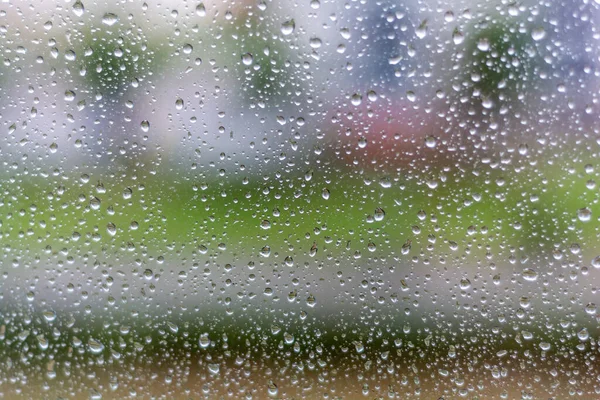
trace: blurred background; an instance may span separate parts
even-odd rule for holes
[[[600,394],[598,287],[600,280],[598,161],[599,154],[600,4],[596,1],[441,1],[253,1],[77,2],[5,2],[0,4],[0,130],[0,270],[0,397],[5,398],[467,398],[597,398]]]

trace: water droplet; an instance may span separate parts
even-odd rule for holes
[[[184,100],[180,98],[178,98],[175,103],[175,106],[177,110],[182,110],[184,106]]]
[[[316,299],[311,293],[306,300],[306,302],[307,306],[312,307],[310,308],[315,307],[316,303]]]
[[[43,316],[46,321],[49,322],[53,322],[56,318],[56,312],[52,310],[47,310],[43,312]]]
[[[99,341],[91,337],[88,341],[88,348],[92,354],[101,354],[104,349],[104,345]]]
[[[270,221],[266,220],[263,220],[260,225],[261,228],[265,230],[267,230],[271,228],[271,224]]]
[[[585,308],[585,312],[589,315],[595,315],[597,312],[597,308],[595,304],[596,303],[588,303]]]
[[[199,3],[196,8],[196,14],[201,17],[203,17],[206,15],[206,11],[204,3]]]
[[[538,28],[534,28],[531,32],[531,35],[534,41],[539,41],[545,38],[546,36],[546,31],[541,27],[536,27]]]
[[[291,267],[294,265],[294,262],[292,257],[291,256],[287,256],[284,261],[286,265],[286,266]]]
[[[74,100],[76,96],[75,92],[71,90],[66,90],[64,96],[65,101],[66,101],[70,102]]]
[[[464,41],[464,34],[457,28],[453,31],[452,38],[455,45],[459,45],[463,43]]]
[[[326,188],[324,189],[323,189],[322,193],[322,197],[324,200],[328,200],[330,197],[330,191]]]
[[[215,363],[211,363],[207,365],[209,372],[214,375],[218,374],[220,370],[220,365]]]
[[[546,351],[550,350],[551,346],[551,344],[547,342],[542,342],[539,344],[540,348],[544,351]]]
[[[119,18],[116,14],[112,13],[105,13],[102,18],[102,23],[106,25],[111,26],[118,22]]]
[[[116,225],[113,223],[111,222],[107,224],[107,231],[109,235],[114,236],[116,236],[115,235],[117,231]]]
[[[251,53],[246,53],[241,56],[242,62],[244,65],[248,66],[252,65],[253,61],[253,57]]]
[[[460,289],[462,290],[466,290],[470,288],[471,287],[471,283],[469,279],[465,278],[464,278],[460,280]]]
[[[321,39],[317,37],[310,38],[309,43],[309,44],[311,48],[316,49],[320,48],[322,45],[322,41]]]
[[[289,345],[293,343],[295,339],[293,335],[289,333],[285,332],[287,333],[284,333],[284,342]]]
[[[582,341],[586,341],[589,337],[589,332],[587,328],[582,328],[577,334],[578,338]]]
[[[383,188],[387,189],[392,187],[392,182],[390,178],[388,177],[384,177],[379,180],[379,185]]]
[[[140,125],[141,128],[143,132],[147,132],[149,131],[150,125],[149,121],[145,120],[143,120]]]
[[[193,50],[193,46],[190,44],[185,44],[182,49],[184,54],[191,54]]]
[[[538,277],[538,272],[531,268],[527,268],[522,271],[522,276],[525,280],[530,281],[536,281]]]
[[[419,26],[415,31],[417,38],[422,39],[426,37],[428,31],[427,22],[428,22],[426,18],[425,20],[423,20]]]
[[[591,264],[594,268],[599,269],[600,269],[600,256],[596,256],[592,261]]]
[[[363,343],[359,341],[353,341],[353,345],[355,346],[355,349],[358,354],[362,354],[364,352],[365,348]]]
[[[486,38],[480,38],[477,43],[477,47],[480,51],[485,52],[489,51],[490,47],[490,43],[488,39]]]
[[[309,251],[309,256],[313,257],[317,254],[318,250],[318,248],[315,241],[311,247]]]
[[[377,101],[378,97],[377,93],[375,91],[371,90],[367,92],[367,97],[369,101],[373,102]]]
[[[364,148],[367,146],[367,140],[364,136],[360,136],[359,141],[358,139],[358,144],[359,148],[363,149]]]
[[[291,35],[294,32],[295,28],[295,23],[294,19],[291,19],[286,21],[281,24],[281,33],[285,36]]]
[[[211,341],[207,333],[204,333],[200,335],[199,340],[199,344],[200,348],[205,349],[209,347],[211,342]]]
[[[276,384],[272,381],[270,380],[267,385],[267,387],[268,395],[272,397],[276,396],[278,393],[278,388]]]
[[[270,256],[271,252],[270,246],[266,245],[268,246],[264,246],[260,251],[260,255],[266,258]]]
[[[178,327],[177,325],[171,322],[167,322],[167,326],[170,331],[174,334],[176,334],[177,333],[179,328]]]
[[[41,334],[37,336],[38,346],[42,351],[48,349],[49,345],[49,344],[48,340]]]
[[[590,221],[592,214],[591,210],[590,210],[587,208],[582,208],[577,211],[577,213],[578,219],[583,222],[587,222]]]
[[[79,0],[78,0],[73,4],[72,8],[73,12],[76,16],[81,17],[84,13],[85,10],[84,7],[83,3]]]
[[[94,210],[98,210],[99,209],[101,205],[101,201],[99,198],[95,197],[93,197],[90,201],[90,208]]]
[[[362,102],[362,97],[360,94],[356,94],[356,93],[352,95],[351,100],[352,105],[357,106],[359,106]]]
[[[426,137],[425,142],[426,147],[431,148],[435,148],[437,144],[437,140],[433,135],[432,137],[431,135]]]
[[[378,222],[382,221],[383,220],[385,216],[385,212],[383,208],[378,207],[378,208],[375,209],[374,214],[374,220]]]

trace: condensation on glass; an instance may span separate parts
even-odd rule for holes
[[[600,165],[600,1],[395,1],[273,0],[130,2],[105,1],[29,2],[9,0],[0,4],[0,337],[0,398],[287,398],[512,399],[600,397],[600,318],[598,312],[600,277]]]

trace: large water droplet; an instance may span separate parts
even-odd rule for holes
[[[111,26],[118,22],[119,18],[116,14],[112,13],[105,13],[102,18],[102,23],[106,25]]]
[[[541,27],[536,27],[538,28],[534,28],[531,32],[531,35],[534,41],[539,41],[545,38],[546,36],[546,31]]]
[[[522,271],[522,275],[525,280],[530,281],[536,281],[538,277],[538,272],[531,268],[527,268]]]
[[[587,222],[590,221],[592,214],[591,210],[590,210],[587,208],[582,208],[577,211],[577,213],[578,219],[583,222]]]
[[[252,65],[253,61],[253,57],[251,53],[244,53],[241,58],[244,65],[248,66]]]
[[[294,32],[295,28],[295,23],[294,19],[291,19],[286,21],[281,24],[281,33],[285,36],[291,35]]]
[[[92,354],[101,354],[104,349],[104,345],[99,341],[91,337],[88,341],[88,348]]]
[[[73,4],[72,8],[73,12],[76,16],[81,17],[84,13],[85,9],[83,3],[79,0],[78,0]]]

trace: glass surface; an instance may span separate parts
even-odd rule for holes
[[[600,190],[600,0],[531,2],[455,0],[429,1],[246,0],[228,1],[8,1],[0,4],[0,398],[328,399],[381,398],[414,399],[531,399],[600,398]]]

